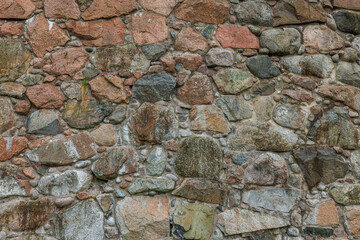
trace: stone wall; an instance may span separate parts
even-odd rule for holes
[[[0,240],[100,240],[105,239],[118,240],[192,240],[265,240],[360,239],[360,164],[359,135],[360,117],[360,0],[83,0],[0,0]]]

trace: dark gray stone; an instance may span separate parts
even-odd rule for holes
[[[141,102],[155,102],[163,100],[167,101],[171,100],[171,97],[174,91],[176,85],[176,81],[171,75],[167,74],[152,74],[150,75],[146,75],[141,78],[137,80],[133,86],[133,97]]]
[[[82,72],[84,76],[87,80],[90,80],[94,78],[101,73],[100,72],[100,71],[94,68],[86,68],[86,69],[82,71]]]
[[[325,238],[330,237],[334,235],[334,230],[331,228],[312,227],[311,227],[306,227],[303,229],[303,233],[306,235],[316,236],[327,237]]]
[[[57,111],[53,110],[39,110],[30,114],[30,115],[27,119],[25,124],[27,133],[33,134],[46,135],[54,136],[62,132],[62,128],[60,125],[59,118],[59,114]]]
[[[360,67],[357,63],[341,62],[340,62],[337,67],[336,72],[336,79],[346,84],[352,85],[353,86],[360,87]]]
[[[281,74],[280,70],[273,64],[270,57],[265,55],[259,55],[261,56],[256,56],[252,57],[247,60],[246,65],[250,71],[251,73],[260,78],[270,78],[275,77]]]
[[[332,14],[337,26],[340,31],[355,34],[360,34],[360,13],[353,12],[349,11],[341,10],[340,11],[336,11]]]
[[[142,51],[148,60],[155,61],[156,61],[162,56],[166,53],[166,49],[163,45],[159,44],[148,44],[150,45],[145,45],[141,47]]]

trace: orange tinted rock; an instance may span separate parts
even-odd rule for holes
[[[46,19],[40,15],[37,15],[34,19],[30,20],[27,26],[27,32],[30,44],[34,52],[38,57],[42,57],[47,51],[51,51],[55,46],[64,46],[69,39],[69,36],[54,23],[50,22]]]
[[[132,16],[132,21],[131,25],[132,29],[132,33],[135,43],[141,45],[154,43],[163,41],[167,39],[168,35],[168,28],[166,24],[166,18],[160,15],[149,13],[145,13],[141,14],[136,14]]]
[[[175,62],[178,63],[182,64],[183,67],[188,70],[193,71],[197,70],[201,65],[202,63],[202,56],[198,54],[192,53],[184,53],[182,54],[176,54],[175,57]]]
[[[179,19],[188,21],[193,22],[201,22],[215,24],[219,24],[223,23],[227,20],[229,13],[230,5],[230,1],[226,0],[185,0],[175,11],[175,17]]]
[[[339,220],[337,210],[334,201],[327,201],[319,206],[318,209],[317,220],[317,224],[322,225],[334,225],[339,223]]]
[[[257,37],[251,33],[247,27],[235,25],[219,25],[219,27],[217,31],[216,36],[217,39],[223,47],[240,48],[250,48],[259,49],[259,42]]]
[[[228,123],[222,111],[218,107],[211,105],[204,105],[200,106],[196,106],[192,107],[189,113],[189,118],[191,122],[190,125],[190,129],[194,131],[210,131],[224,133],[228,133],[230,132],[230,128]]]
[[[353,237],[357,239],[360,238],[360,206],[349,206],[345,208],[345,213],[346,219],[345,221],[350,233]]]
[[[22,137],[15,137],[13,138],[4,138],[0,139],[0,161],[5,161],[19,154],[20,153],[27,147],[28,141],[26,138]]]
[[[194,31],[192,28],[188,27],[189,28],[183,28],[179,34],[177,36],[175,43],[175,48],[176,50],[189,51],[194,52],[198,50],[204,51],[207,47],[207,43],[205,38],[200,34]]]
[[[38,108],[60,108],[62,105],[65,99],[60,93],[60,92],[55,86],[51,85],[43,84],[45,85],[36,85],[28,88],[26,92],[26,95],[33,104]]]
[[[78,5],[75,0],[45,0],[44,3],[45,16],[48,18],[52,18],[71,19],[80,19],[80,10]]]
[[[344,8],[354,10],[360,10],[360,4],[359,0],[334,0],[334,4],[333,2],[334,7]]]
[[[24,175],[32,179],[36,178],[35,177],[33,169],[29,167],[25,168],[23,170]]]
[[[100,76],[96,78],[89,82],[89,85],[93,94],[97,99],[101,100],[105,100],[116,103],[127,102],[127,98],[126,93],[123,86],[123,79],[120,78],[115,76],[110,75],[106,75],[104,76]]]
[[[153,11],[154,12],[163,15],[168,16],[176,5],[177,4],[177,0],[140,0],[140,4],[144,9]]]
[[[127,14],[137,9],[137,2],[134,0],[94,0],[88,9],[82,14],[82,18],[85,20],[91,20],[103,18],[109,18],[124,15],[122,14]]]
[[[0,19],[27,19],[32,13],[35,9],[35,7],[31,0],[4,0],[0,1]]]
[[[20,36],[22,35],[23,27],[22,23],[19,23],[7,22],[2,25],[1,24],[0,31],[0,35],[3,36]]]
[[[71,33],[80,38],[84,45],[89,46],[98,46],[96,47],[105,46],[118,45],[124,43],[125,35],[126,30],[125,25],[120,18],[114,18],[110,20],[105,20],[94,22],[82,22],[70,21],[66,22],[66,26]]]

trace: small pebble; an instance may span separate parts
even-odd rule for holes
[[[106,223],[110,226],[114,226],[115,224],[115,219],[113,217],[109,217],[106,221]]]
[[[115,192],[115,196],[118,198],[122,198],[126,197],[126,194],[122,191],[120,189],[116,189]]]

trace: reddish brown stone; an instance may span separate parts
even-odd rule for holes
[[[67,74],[68,75],[73,76],[79,71],[83,68],[84,68],[89,57],[89,55],[84,50],[76,48],[66,48],[68,49],[59,50],[52,54],[51,57],[52,64],[53,65],[49,66],[48,65],[44,67],[44,71],[54,75],[63,75]]]
[[[310,77],[295,75],[291,77],[291,79],[293,82],[295,84],[306,89],[310,90],[314,90],[317,86],[317,84],[315,80],[314,80]]]
[[[227,20],[229,13],[230,5],[230,1],[226,0],[185,0],[175,11],[175,16],[176,18],[192,22],[201,22],[213,24],[219,24],[223,23]]]
[[[23,25],[24,24],[20,23],[7,22],[2,25],[1,24],[0,31],[0,35],[3,36],[21,36],[22,34],[23,29]]]
[[[334,201],[326,201],[326,202],[319,205],[317,211],[317,224],[322,225],[335,225],[339,223],[338,213],[335,205]]]
[[[171,151],[175,151],[176,153],[178,146],[178,142],[175,140],[169,140],[171,141],[167,141],[165,144],[166,149]]]
[[[123,86],[123,79],[120,78],[115,76],[110,75],[106,75],[104,76],[100,76],[96,78],[89,82],[89,85],[91,89],[92,93],[97,99],[101,100],[105,100],[116,103],[127,102],[127,98],[126,93]]]
[[[27,101],[23,100],[25,101],[19,101],[15,106],[15,111],[19,114],[25,115],[29,112],[31,107],[31,103]]]
[[[23,171],[24,175],[32,179],[36,178],[35,177],[34,170],[30,167],[26,167],[28,168],[24,168]]]
[[[230,128],[228,123],[222,111],[218,107],[211,105],[205,105],[201,106],[196,106],[192,107],[189,113],[189,118],[191,121],[190,125],[190,129],[194,131],[211,131],[223,133],[228,133],[230,132]]]
[[[160,15],[149,13],[145,13],[141,14],[134,14],[132,17],[132,21],[131,25],[132,29],[132,33],[135,43],[141,45],[154,43],[163,41],[167,39],[168,35],[168,28],[166,24],[166,18]]]
[[[182,64],[182,66],[186,69],[191,71],[195,71],[201,66],[202,62],[202,56],[198,54],[192,53],[185,53],[178,55],[177,53],[175,56],[175,62],[178,63]]]
[[[48,198],[44,198],[34,201],[15,200],[10,202],[4,203],[0,206],[0,225],[5,226],[13,231],[23,231],[34,230],[46,223],[53,214],[54,208],[52,200]]]
[[[26,19],[32,14],[35,9],[35,7],[31,0],[4,0],[0,1],[0,19]]]
[[[77,199],[82,200],[88,199],[89,197],[88,193],[84,192],[79,192],[76,196]]]
[[[210,80],[207,76],[200,73],[196,73],[189,79],[188,79],[184,85],[178,89],[177,96],[180,100],[187,103],[196,105],[207,104],[211,104],[213,101],[214,97],[214,93],[212,87],[211,81]]]
[[[310,49],[306,49],[311,51],[313,49],[319,51],[328,51],[338,49],[343,47],[344,45],[344,41],[341,37],[340,35],[333,31],[325,25],[309,25],[304,29],[303,34],[303,39],[305,47]]]
[[[44,0],[44,4],[45,16],[48,18],[52,18],[71,19],[80,19],[80,10],[78,5],[75,0]]]
[[[194,52],[199,50],[203,51],[207,49],[207,44],[206,40],[203,36],[196,32],[190,27],[186,28],[183,28],[179,34],[177,36],[175,43],[175,49],[177,50]]]
[[[99,47],[104,46],[118,45],[124,43],[125,35],[126,30],[125,25],[120,18],[114,18],[110,20],[105,20],[94,22],[85,22],[67,21],[66,26],[72,34],[80,38],[84,45],[89,46],[95,46]]]
[[[1,134],[6,131],[13,127],[13,124],[14,126],[16,120],[12,104],[10,99],[8,98],[0,97],[0,134]]]
[[[344,8],[347,9],[356,10],[360,10],[360,1],[358,0],[334,0],[334,4],[333,2],[334,7]]]
[[[69,36],[54,23],[50,22],[46,19],[40,15],[37,15],[28,23],[27,28],[27,33],[29,40],[29,42],[34,52],[38,57],[42,57],[47,51],[51,51],[55,46],[64,46],[69,39]]]
[[[229,184],[241,184],[243,179],[244,171],[242,167],[237,165],[231,165],[233,166],[229,166],[227,170],[227,174],[226,183]]]
[[[240,48],[250,48],[259,49],[259,42],[257,37],[251,33],[247,27],[235,25],[219,25],[219,27],[217,31],[216,36],[217,39],[223,47]]]
[[[13,138],[4,138],[0,139],[0,161],[5,161],[12,158],[12,157],[17,155],[19,154],[27,147],[28,141],[26,138],[22,137],[15,137]]]
[[[356,239],[360,238],[360,206],[347,206],[345,209],[346,220],[346,224],[348,228],[351,235]]]
[[[36,85],[28,88],[26,92],[26,95],[33,104],[38,108],[60,108],[62,105],[65,99],[61,94],[60,92],[55,86],[51,85],[43,84],[45,85]]]
[[[165,71],[170,72],[174,72],[175,70],[176,63],[173,54],[169,53],[164,56],[160,58],[160,60],[163,64],[165,68],[164,69]]]
[[[127,14],[137,9],[137,4],[136,0],[94,0],[88,9],[82,14],[82,18],[85,20],[91,20],[103,18],[109,18],[124,15],[122,14]]]
[[[177,4],[177,0],[139,0],[140,4],[144,9],[152,11],[159,14],[167,16],[171,13],[173,9],[176,5]]]
[[[286,95],[295,100],[308,103],[309,104],[313,101],[312,92],[306,90],[302,90],[303,89],[299,90],[284,90],[283,89],[282,94]]]

